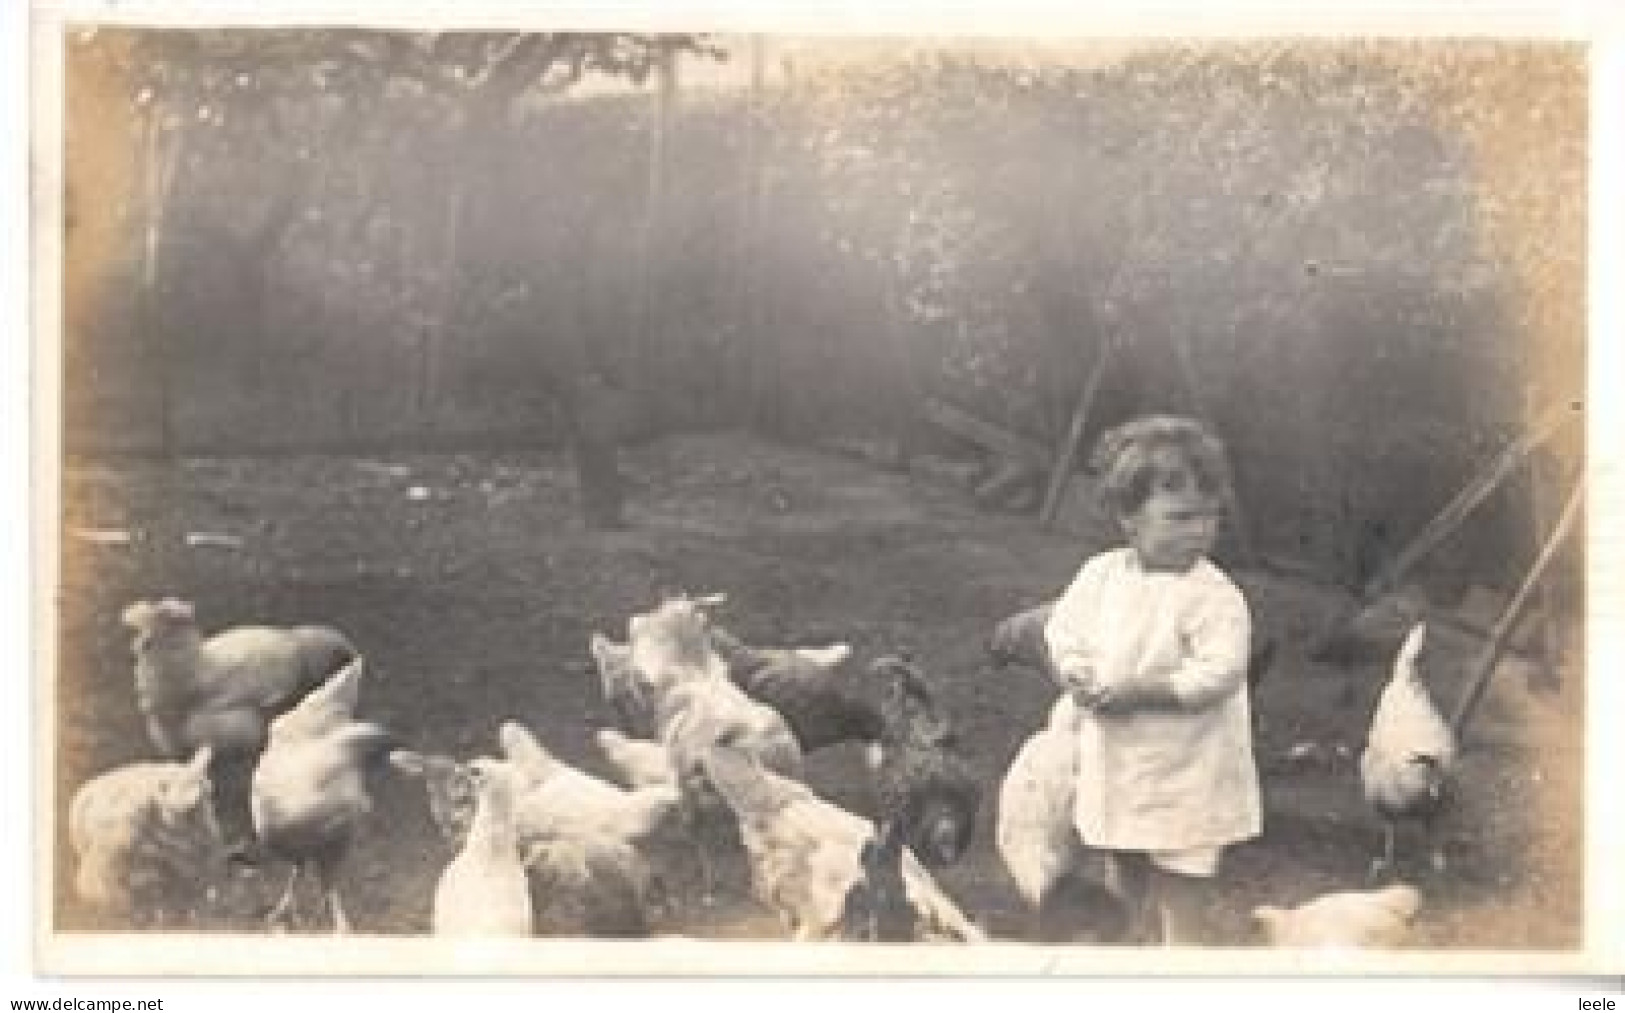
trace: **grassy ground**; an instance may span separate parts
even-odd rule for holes
[[[996,936],[1019,937],[1027,919],[992,846],[992,798],[1005,766],[1047,709],[1052,694],[1031,672],[988,670],[982,647],[992,622],[1056,592],[1100,538],[1042,533],[1027,519],[979,513],[959,490],[832,455],[725,435],[666,439],[627,455],[634,488],[629,532],[588,534],[575,518],[573,472],[556,456],[205,460],[179,464],[70,462],[65,477],[67,528],[120,528],[144,534],[127,546],[68,538],[63,572],[55,744],[56,826],[72,789],[94,773],[150,754],[132,699],[128,640],[116,617],[133,597],[172,593],[195,599],[206,630],[244,622],[329,622],[349,632],[370,658],[362,709],[423,748],[467,755],[492,748],[498,722],[517,717],[566,759],[604,773],[589,733],[606,722],[586,646],[593,629],[623,637],[625,620],[670,587],[729,592],[728,620],[745,639],[760,643],[852,642],[860,658],[908,647],[935,678],[989,791],[974,849],[941,879],[965,909]],[[1463,763],[1460,803],[1446,825],[1451,863],[1441,875],[1411,864],[1426,897],[1417,935],[1426,946],[1556,949],[1579,945],[1582,909],[1581,682],[1576,672],[1560,695],[1533,696],[1514,678],[1500,679],[1482,709]],[[1379,829],[1359,799],[1355,760],[1386,666],[1334,669],[1305,662],[1304,647],[1343,602],[1337,593],[1289,578],[1241,572],[1260,630],[1281,638],[1283,654],[1255,700],[1267,807],[1264,836],[1233,850],[1210,915],[1219,936],[1237,944],[1251,940],[1247,912],[1257,903],[1296,903],[1326,889],[1361,884]],[[376,783],[377,807],[343,876],[351,917],[362,931],[411,934],[426,929],[433,884],[450,851],[431,828],[420,786],[383,775]],[[254,931],[282,879],[275,873],[236,876],[187,919],[208,928]],[[686,912],[665,930],[718,938],[776,935],[776,920],[745,901]],[[863,813],[874,804],[856,751],[839,748],[814,757],[808,778],[817,791]],[[1430,677],[1442,702],[1455,701],[1474,644],[1444,633]],[[56,927],[67,930],[109,927],[79,906],[57,876]],[[184,545],[187,531],[238,535],[241,546]],[[1300,743],[1317,743],[1321,759],[1296,763],[1287,754]],[[59,833],[58,863],[70,861]]]

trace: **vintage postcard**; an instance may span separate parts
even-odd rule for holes
[[[788,8],[533,9],[130,3],[66,0],[32,10],[37,527],[36,969],[68,976],[1590,974],[1622,970],[1617,770],[1616,583],[1603,528],[1611,469],[1595,332],[1599,35],[1592,24],[1511,11],[1479,23],[1421,8],[1406,20],[1128,17],[1075,8],[1046,17],[893,10],[837,18]]]

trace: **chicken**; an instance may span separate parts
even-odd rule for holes
[[[616,771],[618,778],[625,787],[634,789],[677,784],[677,773],[667,749],[658,742],[632,738],[614,729],[599,729],[594,734],[595,743]]]
[[[210,803],[211,787],[207,773],[212,751],[205,745],[186,762],[142,762],[125,765],[91,778],[75,792],[68,809],[68,838],[76,858],[75,891],[78,897],[116,918],[141,924],[165,921],[164,901],[212,880],[222,865],[221,841]]]
[[[516,807],[522,840],[582,835],[597,836],[637,845],[661,832],[671,821],[679,801],[677,787],[668,781],[628,791],[559,760],[518,722],[504,722],[498,731],[503,755],[524,774]]]
[[[1409,631],[1395,659],[1391,679],[1380,696],[1360,759],[1360,777],[1364,797],[1385,823],[1383,853],[1372,865],[1373,878],[1393,870],[1397,824],[1410,819],[1420,821],[1431,838],[1432,824],[1450,800],[1457,750],[1454,732],[1436,708],[1420,675],[1419,658],[1427,635],[1426,623],[1418,623]],[[1436,843],[1431,862],[1441,871],[1446,859]]]
[[[269,916],[270,923],[279,927],[293,916],[296,885],[304,872],[314,874],[325,896],[335,932],[349,932],[350,925],[337,890],[336,875],[363,818],[372,808],[365,776],[372,762],[386,756],[395,743],[383,727],[353,718],[359,695],[364,660],[358,657],[289,711],[271,722],[268,744],[253,771],[251,805],[254,827],[267,854],[293,865],[286,891]]]
[[[734,815],[717,793],[702,762],[707,749],[720,742],[729,742],[775,772],[801,778],[803,770],[800,748],[782,719],[770,708],[750,701],[739,689],[722,678],[676,684],[662,695],[656,721],[677,778],[676,785],[682,801],[681,810],[699,870],[702,903],[713,903],[719,890],[731,887],[743,869],[742,843]]]
[[[1420,894],[1414,887],[1404,884],[1394,884],[1379,890],[1338,892],[1325,895],[1295,908],[1261,906],[1253,909],[1252,916],[1261,927],[1268,944],[1279,947],[1356,949],[1360,948],[1392,948],[1402,946],[1420,906]]]
[[[628,663],[641,692],[659,695],[676,683],[697,680],[727,680],[727,664],[713,645],[707,607],[721,601],[720,595],[696,597],[681,595],[667,598],[651,612],[635,615],[628,622]]]
[[[941,713],[923,673],[916,666],[900,658],[889,656],[878,659],[870,666],[873,675],[887,684],[881,708],[885,724],[882,741],[883,758],[876,775],[880,809],[882,813],[907,814],[903,834],[908,847],[929,867],[940,868],[957,861],[968,849],[974,830],[981,791],[977,777],[957,748],[957,737],[946,717]]]
[[[647,739],[658,736],[654,711],[658,696],[674,682],[705,676],[713,677],[726,675],[726,664],[711,645],[708,621],[702,607],[722,600],[718,594],[701,598],[680,595],[667,598],[653,611],[632,616],[628,623],[628,642],[621,645],[595,632],[589,644],[599,676],[603,698],[610,708],[621,731],[636,738]]]
[[[472,825],[458,854],[443,871],[435,891],[432,920],[433,932],[444,935],[476,935],[529,936],[535,927],[528,879],[520,855],[514,808],[516,789],[519,778],[511,763],[481,758],[470,763],[477,798]]]
[[[711,640],[728,667],[729,678],[752,698],[777,710],[784,718],[804,753],[845,742],[860,742],[869,747],[868,756],[871,767],[879,765],[883,720],[877,708],[845,685],[844,665],[852,655],[850,645],[834,644],[819,648],[762,648],[746,646],[725,629],[713,626]]]
[[[133,629],[134,677],[137,703],[154,746],[168,759],[183,759],[205,744],[213,749],[210,772],[218,821],[233,851],[246,850],[252,827],[248,808],[249,780],[265,741],[268,724],[359,654],[345,636],[332,628],[313,626],[283,628],[240,626],[204,639],[198,628],[192,603],[171,599],[136,601],[123,612],[122,623]]]
[[[728,678],[754,700],[777,710],[786,722],[804,753],[843,742],[859,742],[870,746],[869,765],[877,765],[882,721],[876,708],[844,684],[844,665],[851,655],[851,647],[841,643],[819,648],[762,648],[746,646],[726,630],[712,626],[709,632],[713,648],[726,666]],[[620,730],[639,739],[655,735],[648,680],[641,679],[631,660],[631,648],[594,633],[590,645],[599,675],[602,692]]]
[[[796,940],[836,939],[854,920],[862,903],[852,893],[860,883],[871,907],[886,887],[867,877],[862,858],[866,844],[877,844],[870,854],[870,867],[882,878],[888,848],[877,842],[873,824],[818,797],[801,783],[768,770],[752,755],[724,744],[708,748],[703,762],[710,780],[737,817],[751,869],[753,895],[780,915]],[[907,904],[912,914],[906,938],[969,942],[985,940],[985,934],[965,917],[910,851],[902,848],[899,862]]]
[[[633,617],[629,624],[632,667],[651,704],[658,741],[669,751],[683,801],[682,808],[701,873],[702,902],[712,902],[727,870],[741,867],[743,855],[736,819],[709,783],[703,760],[707,748],[726,740],[777,773],[800,779],[804,764],[799,744],[779,712],[750,698],[727,677],[727,666],[711,643],[709,619],[701,606],[716,599],[710,599],[669,598],[651,613]]]
[[[500,731],[505,761],[515,770],[514,822],[521,861],[529,877],[538,933],[595,936],[638,936],[646,933],[655,889],[661,885],[660,865],[677,830],[677,791],[671,785],[638,792],[624,791],[556,760],[517,723],[507,722]],[[472,829],[477,792],[472,766],[447,757],[401,750],[391,755],[391,763],[406,773],[424,778],[432,819],[447,838],[462,847]]]
[[[1127,928],[1128,911],[1113,869],[1104,855],[1086,847],[1075,830],[1073,809],[1077,767],[1074,703],[1069,695],[1062,695],[1051,709],[1047,724],[1028,738],[1014,758],[999,790],[995,844],[1006,868],[1033,913],[1032,937],[1045,942],[1071,942],[1081,930],[1097,938],[1116,938]]]

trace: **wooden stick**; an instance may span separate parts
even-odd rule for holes
[[[1365,588],[1362,598],[1370,600],[1394,588],[1411,568],[1458,528],[1463,522],[1505,479],[1528,454],[1555,434],[1575,413],[1569,402],[1564,402],[1551,408],[1533,428],[1511,443],[1483,471],[1479,472]]]
[[[1102,344],[1095,362],[1086,378],[1070,419],[1069,425],[1055,458],[1039,514],[1040,524],[1047,527],[1053,523],[1073,471],[1074,461],[1084,434],[1089,416],[1113,351],[1113,340],[1108,336]]]
[[[1498,621],[1476,665],[1472,679],[1450,722],[1457,735],[1461,734],[1484,693],[1502,655],[1507,641],[1546,571],[1572,526],[1583,498],[1584,480],[1583,476],[1573,484],[1556,527],[1550,535],[1503,615]]]
[[[1536,586],[1534,608],[1536,631],[1535,649],[1540,659],[1540,677],[1531,679],[1532,686],[1555,688],[1561,683],[1561,649],[1556,625],[1557,619],[1551,581],[1542,578]],[[1530,528],[1536,538],[1550,525],[1546,486],[1548,471],[1539,452],[1531,451],[1525,471],[1529,501]],[[1531,384],[1526,390],[1526,410],[1533,412],[1538,400],[1536,388]]]
[[[943,429],[1002,455],[1041,470],[1047,470],[1051,462],[1051,451],[1039,441],[996,425],[940,400],[932,399],[925,403],[923,410],[926,418]]]

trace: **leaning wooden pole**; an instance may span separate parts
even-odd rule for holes
[[[1573,486],[1557,523],[1506,610],[1493,629],[1486,645],[1476,664],[1467,690],[1457,707],[1451,722],[1458,736],[1462,733],[1485,692],[1509,640],[1534,592],[1572,527],[1583,499],[1584,482],[1583,475]]]
[[[1459,527],[1465,519],[1493,493],[1527,456],[1553,436],[1572,416],[1573,408],[1566,402],[1548,410],[1531,430],[1512,442],[1482,471],[1478,473],[1364,589],[1363,598],[1369,600],[1396,587],[1409,570]]]
[[[1072,474],[1074,463],[1099,389],[1113,353],[1113,340],[1108,336],[1102,343],[1094,364],[1086,379],[1073,411],[1062,443],[1054,459],[1039,516],[1040,523],[1047,527],[1053,523]]]
[[[1562,649],[1557,624],[1557,608],[1550,579],[1541,579],[1536,586],[1533,606],[1537,636],[1536,649],[1538,653],[1540,668],[1532,683],[1534,687],[1556,688],[1560,683]],[[1539,449],[1530,452],[1525,470],[1530,529],[1536,539],[1549,529],[1551,512],[1547,487],[1548,471]],[[1526,390],[1526,410],[1532,415],[1537,412],[1540,401],[1537,389],[1532,384]]]

